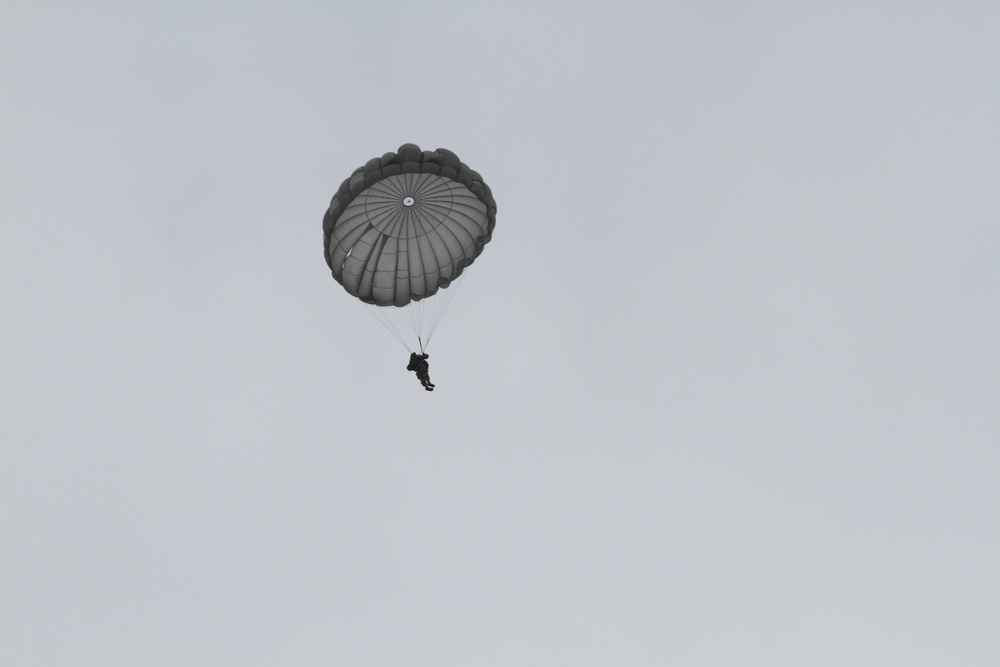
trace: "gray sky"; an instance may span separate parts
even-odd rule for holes
[[[0,298],[0,663],[7,665],[358,665],[363,666],[1000,665],[1000,269],[1000,11],[995,3],[494,3],[128,3],[30,3],[0,4]],[[323,259],[321,221],[332,193],[353,168],[405,142],[452,149],[491,184],[499,209],[494,239],[470,271],[432,343],[432,395],[404,370],[407,352],[332,280]]]

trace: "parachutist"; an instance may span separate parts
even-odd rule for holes
[[[410,359],[406,370],[415,372],[423,387],[428,391],[433,391],[435,385],[430,382],[429,373],[429,365],[427,361],[429,355],[425,353],[419,355],[415,352],[411,352]]]

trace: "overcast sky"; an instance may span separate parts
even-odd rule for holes
[[[42,3],[2,0],[0,10],[0,664],[15,666],[719,666],[993,666],[1000,663],[1000,7],[992,2],[525,3],[293,2]],[[322,254],[322,218],[333,192],[355,167],[406,142],[454,151],[490,184],[499,207],[493,240],[469,271],[431,345],[432,394],[405,370],[407,352],[331,278]]]

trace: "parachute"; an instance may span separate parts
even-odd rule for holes
[[[465,270],[475,261],[491,238],[495,224],[496,204],[489,187],[478,173],[471,169],[449,150],[422,151],[416,144],[404,144],[397,150],[372,159],[342,182],[324,217],[324,255],[334,278],[351,295],[364,303],[409,351],[424,351]]]

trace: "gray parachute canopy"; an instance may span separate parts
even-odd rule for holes
[[[401,307],[428,297],[447,287],[480,255],[495,226],[496,204],[490,189],[479,174],[471,169],[449,150],[422,151],[415,144],[403,144],[398,150],[370,160],[342,183],[324,217],[324,248],[326,260],[335,279],[352,295],[369,304]]]

